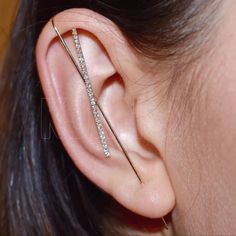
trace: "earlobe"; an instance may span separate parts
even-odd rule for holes
[[[114,33],[117,29],[107,25],[97,24],[100,16],[102,22],[107,22],[103,17],[90,11],[78,9],[72,11],[65,11],[54,18],[58,28],[60,27],[62,35],[75,59],[77,55],[71,31],[74,27],[78,29],[79,35],[89,75],[94,92],[108,118],[110,123],[124,145],[135,169],[142,179],[142,185],[137,179],[131,166],[110,130],[108,125],[105,125],[104,131],[111,150],[111,159],[105,160],[89,102],[89,98],[83,80],[60,43],[50,22],[44,29],[39,39],[36,52],[38,69],[41,82],[56,129],[65,147],[78,169],[82,172],[93,182],[109,194],[128,209],[138,214],[152,218],[161,217],[170,212],[174,205],[174,194],[162,160],[155,151],[149,149],[144,145],[137,126],[135,103],[136,99],[131,87],[132,76],[140,71],[135,62],[131,61],[132,67],[119,67],[120,63],[115,62],[124,61],[125,57],[135,58],[128,49],[127,44],[119,48],[119,54],[114,55],[114,48],[110,49],[113,42],[113,48],[119,45],[120,38],[114,38]],[[111,27],[110,36],[107,31],[107,27]],[[63,19],[70,19],[72,23],[69,23]],[[91,22],[85,26],[84,22]],[[123,78],[122,73],[127,74]]]

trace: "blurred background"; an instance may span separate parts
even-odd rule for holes
[[[18,1],[16,0],[0,0],[0,68],[1,70],[1,66],[4,56],[6,47],[8,40],[9,35],[11,31],[12,26],[14,22],[15,16],[17,11]]]

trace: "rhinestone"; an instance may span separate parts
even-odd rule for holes
[[[110,152],[108,151],[104,151],[104,154],[107,159],[110,155]]]
[[[95,98],[91,98],[94,100],[91,100],[91,103],[92,107],[96,108],[96,103],[94,99]]]
[[[101,133],[102,129],[102,124],[100,124],[102,123],[98,124],[99,133]]]

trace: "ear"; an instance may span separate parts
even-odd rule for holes
[[[85,58],[90,79],[95,95],[128,154],[134,166],[143,181],[141,185],[109,129],[105,126],[105,132],[112,157],[105,160],[93,117],[85,87],[82,79],[71,62],[66,52],[61,45],[50,22],[45,26],[38,40],[36,54],[39,76],[57,132],[68,153],[79,170],[98,186],[109,194],[129,210],[146,217],[157,218],[164,216],[171,211],[175,203],[173,191],[161,156],[157,146],[150,143],[150,135],[144,135],[150,128],[145,129],[145,121],[139,113],[143,109],[139,102],[143,85],[135,84],[133,78],[140,78],[143,74],[143,70],[140,66],[140,59],[130,46],[123,35],[113,23],[101,15],[86,9],[73,9],[58,14],[53,20],[76,58],[76,53],[71,34],[71,28],[77,28],[79,33],[81,45]],[[163,121],[155,119],[157,131]],[[164,134],[160,133],[155,139],[161,139]]]

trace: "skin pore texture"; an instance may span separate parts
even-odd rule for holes
[[[177,83],[172,89],[170,96],[166,96],[171,77],[170,75],[175,62],[158,62],[145,58],[133,49],[115,25],[104,17],[94,12],[84,9],[72,9],[59,13],[55,18],[55,22],[71,48],[74,48],[70,30],[78,27],[81,38],[81,42],[95,94],[129,153],[132,161],[143,180],[143,185],[139,183],[112,137],[108,135],[111,146],[112,158],[108,161],[104,159],[95,128],[89,109],[88,101],[82,81],[71,64],[55,35],[50,22],[46,25],[39,38],[36,51],[37,65],[40,79],[57,132],[71,158],[80,171],[99,187],[129,210],[147,218],[161,218],[172,211],[172,220],[170,230],[165,234],[174,235],[233,235],[236,231],[234,222],[236,215],[236,189],[235,185],[236,175],[235,143],[236,137],[236,101],[235,97],[236,87],[236,33],[233,26],[236,21],[236,1],[226,0],[221,9],[218,23],[204,53],[195,59],[178,79]],[[146,235],[159,235],[161,232]]]
[[[235,146],[236,132],[235,125],[236,113],[235,105],[236,72],[235,68],[236,60],[236,34],[234,30],[234,23],[236,19],[236,1],[225,1],[225,5],[222,6],[220,23],[217,25],[217,29],[209,46],[210,50],[196,61],[192,66],[192,70],[184,76],[183,80],[194,80],[194,87],[191,92],[191,108],[181,109],[178,103],[176,105],[175,114],[171,119],[170,124],[174,124],[170,130],[166,145],[166,165],[170,175],[175,191],[177,204],[173,214],[173,220],[176,232],[183,234],[194,235],[234,235],[236,231],[235,222],[236,207],[235,203],[236,195],[236,189],[235,184],[236,174],[235,170],[236,162],[235,155],[236,151]],[[189,112],[181,113],[185,109]]]

